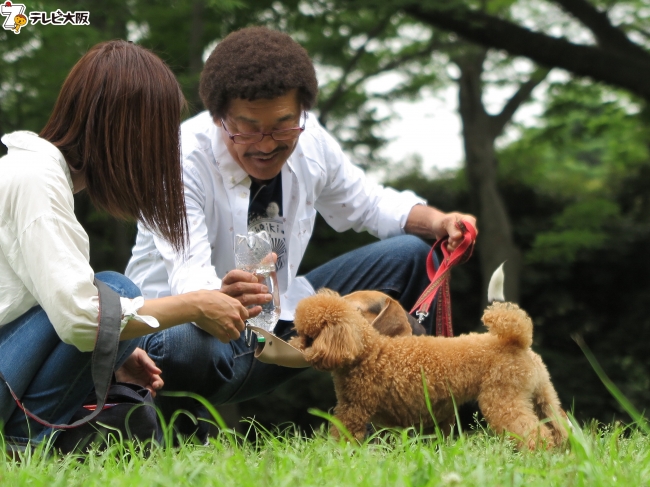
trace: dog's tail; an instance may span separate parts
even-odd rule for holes
[[[503,262],[493,273],[489,282],[488,289],[488,294],[487,298],[489,303],[496,301],[505,301],[504,292],[504,282],[505,278],[503,268],[505,262]]]
[[[522,348],[529,348],[532,344],[532,338],[533,326],[532,321],[525,311],[520,308],[516,304],[508,302],[495,302],[486,309],[482,317],[482,321],[492,334],[497,335],[500,339],[514,344]]]
[[[515,304],[505,302],[504,293],[504,280],[505,278],[503,268],[505,261],[496,269],[491,277],[488,287],[488,301],[494,303],[485,310],[482,320],[491,333],[506,341],[511,342],[523,348],[527,348],[531,346],[532,342],[532,322],[526,313]]]

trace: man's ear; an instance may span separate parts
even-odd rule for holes
[[[397,301],[388,296],[384,307],[371,324],[379,333],[390,337],[401,336],[407,336],[412,334],[412,329],[405,311]]]
[[[337,369],[346,365],[356,359],[363,349],[361,330],[354,321],[343,321],[336,325],[330,325],[323,328],[319,334],[314,340],[312,346],[305,351],[305,357],[308,362],[312,364],[315,368],[328,371]]]
[[[213,116],[213,122],[219,127],[223,126],[222,125],[221,118],[216,116]]]

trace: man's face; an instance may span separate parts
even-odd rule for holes
[[[232,135],[258,132],[269,133],[273,131],[297,127],[300,123],[301,115],[300,105],[297,98],[297,90],[293,89],[283,96],[271,99],[262,99],[251,101],[243,99],[232,100],[227,114],[223,119],[227,129]],[[268,134],[260,142],[248,144],[235,144],[229,137],[227,132],[223,129],[221,120],[215,118],[215,122],[221,129],[221,134],[229,152],[237,163],[252,179],[260,181],[270,180],[279,174],[282,167],[296,147],[299,139],[276,141]]]

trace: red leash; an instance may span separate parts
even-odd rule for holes
[[[452,267],[465,262],[471,257],[477,233],[475,228],[467,221],[456,222],[456,226],[463,232],[463,241],[451,254],[447,249],[448,237],[437,240],[434,244],[427,259],[427,273],[431,283],[425,290],[409,313],[417,313],[419,323],[424,320],[439,290],[440,294],[436,309],[436,336],[453,337],[451,309],[451,300],[449,286],[449,275]],[[443,255],[443,259],[438,269],[435,268],[434,253],[439,246]]]

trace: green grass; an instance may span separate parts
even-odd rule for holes
[[[72,455],[60,457],[48,453],[43,449],[21,455],[18,460],[0,459],[0,485],[5,486],[204,486],[428,486],[448,485],[469,486],[610,486],[614,485],[637,486],[650,485],[650,438],[640,428],[615,425],[599,426],[592,424],[574,430],[567,448],[554,451],[516,452],[512,443],[479,428],[444,440],[413,434],[412,430],[379,433],[362,445],[335,442],[321,431],[309,438],[298,435],[290,429],[273,432],[258,430],[257,443],[252,443],[229,431],[222,432],[205,447],[188,443],[178,448],[154,448],[148,456],[131,444],[114,444],[105,451],[81,456]]]

